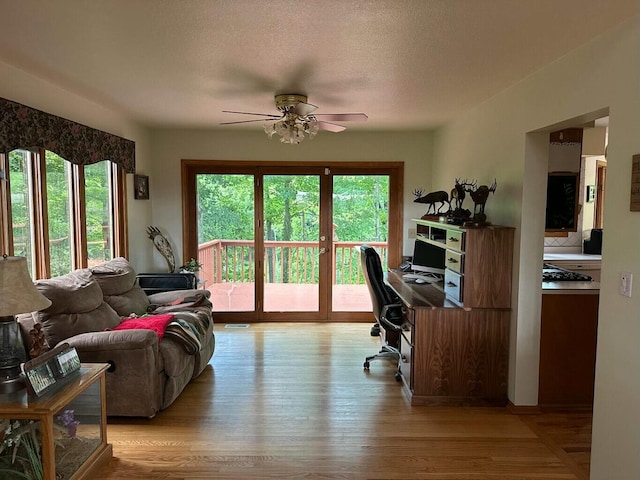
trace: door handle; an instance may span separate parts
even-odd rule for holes
[[[319,254],[323,254],[326,253],[326,248],[322,247],[319,250]]]
[[[322,235],[321,237],[320,235],[320,241],[324,242],[325,240],[326,242],[326,236]]]

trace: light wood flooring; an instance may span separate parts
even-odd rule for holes
[[[378,351],[377,339],[369,335],[370,324],[268,324],[253,324],[247,329],[216,327],[216,350],[210,366],[188,386],[175,403],[152,419],[108,419],[108,441],[113,444],[114,458],[95,477],[103,479],[340,479],[519,480],[588,479],[590,414],[558,414],[518,416],[503,408],[410,407],[395,376],[391,363],[373,361],[370,372],[362,371],[364,356]]]

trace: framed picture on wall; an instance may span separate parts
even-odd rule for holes
[[[149,176],[134,174],[134,199],[149,199]]]

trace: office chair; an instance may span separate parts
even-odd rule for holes
[[[401,359],[400,350],[400,338],[403,320],[402,305],[393,292],[385,283],[379,255],[374,248],[368,245],[361,245],[360,250],[360,259],[362,268],[372,301],[374,315],[380,328],[380,339],[382,346],[381,350],[375,355],[367,356],[363,366],[365,370],[369,370],[371,361],[379,359],[392,359],[399,365],[395,377],[397,381],[401,381],[400,364]]]

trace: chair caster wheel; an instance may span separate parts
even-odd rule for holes
[[[376,337],[380,336],[380,325],[378,324],[374,324],[371,328],[370,332],[370,336]]]
[[[395,380],[398,382],[402,381],[402,377],[401,373],[396,373],[395,376]]]
[[[370,364],[368,361],[365,361],[363,365],[363,367],[365,370],[369,370]]]

